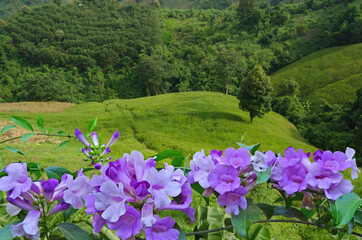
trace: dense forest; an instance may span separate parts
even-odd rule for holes
[[[60,1],[30,0],[26,1],[16,0],[12,6],[8,1],[1,1],[1,16],[9,15],[0,22],[0,102],[25,101],[65,101],[69,102],[100,101],[113,98],[133,98],[172,92],[201,90],[206,91],[218,91],[238,95],[240,82],[255,65],[261,66],[270,75],[285,66],[311,53],[325,48],[362,42],[362,0],[310,0],[295,3],[275,0],[258,4],[252,0],[242,0],[238,6],[231,1],[196,1],[197,9],[171,9],[162,7],[166,1],[152,1],[150,5],[135,4],[123,6],[117,1],[110,0],[74,1],[70,3]],[[356,142],[361,130],[357,125],[359,116],[355,116],[352,121],[342,117],[350,112],[361,108],[359,97],[353,105],[341,107],[324,103],[322,112],[316,112],[295,93],[282,93],[283,87],[274,92],[273,110],[282,114],[292,121],[311,142],[324,149],[329,138],[314,137],[316,132],[309,129],[321,129],[321,124],[333,120],[345,123],[349,122],[348,129],[343,130],[342,139],[352,139],[350,146],[358,146]],[[332,150],[338,149],[347,141],[341,141],[328,148]],[[297,88],[290,82],[285,84],[293,90]],[[16,6],[20,11],[9,13]],[[334,131],[331,127],[324,124],[324,128]],[[298,109],[291,112],[284,109]],[[40,6],[34,6],[43,3],[48,3]],[[215,9],[202,9],[210,7]]]

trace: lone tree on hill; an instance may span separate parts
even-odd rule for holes
[[[263,115],[271,110],[271,99],[272,101],[271,93],[273,89],[270,84],[270,79],[265,73],[263,69],[259,66],[255,66],[248,74],[246,78],[241,82],[240,90],[239,93],[238,98],[240,102],[238,107],[243,110],[248,111],[250,115],[250,121],[252,122],[255,117],[263,117]]]

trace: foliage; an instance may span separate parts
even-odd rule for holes
[[[255,117],[263,117],[263,115],[271,110],[271,97],[272,87],[270,86],[269,77],[265,73],[263,69],[259,66],[255,66],[248,74],[241,84],[239,93],[238,98],[240,102],[239,107],[243,110],[248,111],[250,116],[251,123]]]

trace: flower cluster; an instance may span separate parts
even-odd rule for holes
[[[285,150],[285,157],[279,157],[277,160],[277,165],[273,168],[271,178],[272,181],[277,183],[275,186],[282,189],[289,195],[293,194],[296,192],[303,192],[307,197],[309,192],[318,192],[325,195],[329,199],[335,200],[343,194],[351,192],[353,188],[352,183],[348,180],[344,180],[341,172],[349,168],[352,168],[352,178],[358,178],[357,171],[359,171],[356,165],[356,161],[353,157],[354,153],[354,149],[347,148],[346,153],[338,151],[334,152],[317,150],[313,155],[313,163],[309,159],[310,153],[304,153],[302,149],[296,150],[290,147]]]
[[[19,224],[11,226],[13,237],[24,236],[29,239],[38,239],[40,235],[38,224],[40,218],[45,220],[51,215],[65,211],[72,205],[76,208],[82,208],[85,197],[90,193],[92,189],[88,178],[83,175],[81,170],[78,173],[78,178],[73,182],[73,175],[64,174],[60,182],[56,179],[50,179],[46,181],[33,182],[28,175],[26,163],[13,163],[8,165],[5,169],[7,176],[0,178],[0,191],[7,191],[7,199],[9,204],[7,204],[7,210],[10,215],[15,216],[22,210],[28,211],[27,217]]]
[[[86,138],[83,134],[79,129],[75,129],[75,135],[78,140],[85,146],[82,150],[83,154],[88,158],[83,159],[86,161],[89,160],[94,167],[99,170],[102,166],[102,162],[105,160],[111,160],[111,158],[104,158],[111,152],[110,147],[116,142],[119,137],[119,132],[117,131],[113,134],[107,145],[103,144],[100,144],[99,141],[97,133],[95,132],[92,133],[91,136],[93,144],[90,144]]]
[[[226,206],[226,212],[230,214],[239,214],[239,207],[246,210],[247,202],[244,196],[253,188],[257,185],[257,173],[262,173],[268,170],[270,171],[270,181],[273,186],[286,192],[288,196],[300,191],[310,200],[311,196],[311,192],[319,193],[329,199],[335,200],[342,195],[352,191],[353,186],[349,180],[344,180],[341,172],[348,168],[352,168],[352,178],[358,178],[357,171],[360,172],[356,165],[356,161],[353,157],[355,152],[352,148],[347,148],[346,153],[317,150],[313,155],[313,164],[309,159],[310,153],[304,153],[302,149],[296,150],[291,147],[286,149],[284,157],[279,154],[277,155],[271,151],[264,153],[256,151],[254,155],[244,148],[235,149],[231,148],[226,149],[223,155],[223,151],[212,150],[208,156],[202,151],[195,154],[190,162],[191,171],[188,176],[189,183],[193,183],[197,182],[205,189],[203,195],[210,196],[213,192],[217,196],[219,205],[223,207]],[[312,207],[310,204],[305,207]],[[306,198],[304,202],[308,202]]]
[[[245,196],[255,185],[256,177],[255,173],[250,173],[253,169],[253,163],[259,166],[259,163],[253,161],[248,150],[244,148],[237,149],[231,148],[225,149],[224,156],[222,151],[212,150],[210,155],[206,156],[203,150],[195,154],[190,162],[191,171],[188,176],[188,180],[190,184],[197,182],[205,189],[203,196],[209,196],[215,192],[218,197],[218,202],[220,206],[226,206],[226,212],[230,214],[239,214],[239,207],[246,210],[247,204]]]
[[[112,231],[116,231],[116,235],[122,239],[127,239],[137,234],[142,231],[146,234],[146,239],[178,239],[179,234],[178,230],[173,229],[175,222],[172,218],[168,217],[161,219],[156,215],[157,212],[169,209],[183,211],[194,221],[194,210],[190,207],[192,191],[190,184],[188,183],[183,171],[165,163],[165,168],[158,171],[153,158],[145,160],[143,155],[140,152],[134,151],[130,154],[126,154],[120,159],[106,164],[100,169],[101,175],[93,175],[91,182],[94,189],[87,197],[85,202],[86,208],[86,212],[93,215],[93,225],[96,235],[106,223]]]

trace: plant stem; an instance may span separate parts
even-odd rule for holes
[[[274,219],[272,220],[262,220],[254,222],[253,223],[295,223],[309,225],[318,226],[316,227],[327,229],[326,227],[322,226],[321,226],[317,223],[308,222],[308,221],[288,220],[282,220]],[[230,225],[223,228],[214,229],[202,231],[187,233],[185,233],[186,236],[195,235],[207,234],[210,233],[220,231],[233,229],[234,227],[231,225]],[[346,230],[339,228],[333,228],[333,229],[338,231],[347,232]],[[362,234],[356,232],[352,232],[352,234],[357,236],[362,237]]]
[[[57,137],[62,137],[71,138],[75,136],[70,135],[61,135],[53,134],[39,133],[35,133],[34,136],[39,135],[37,136],[42,136]],[[0,144],[2,144],[12,140],[20,139],[23,136],[20,136],[16,137],[8,139],[5,140],[0,142]]]

